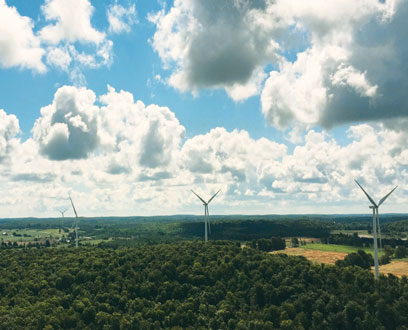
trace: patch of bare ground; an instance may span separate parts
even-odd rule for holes
[[[391,273],[395,276],[400,277],[404,276],[408,276],[408,262],[404,261],[400,261],[394,260],[389,263],[390,264],[382,265],[380,266],[379,270],[381,274],[386,274]]]
[[[310,250],[299,248],[289,248],[279,251],[275,251],[271,252],[272,254],[283,253],[288,255],[303,256],[312,262],[330,264],[335,264],[336,261],[342,259],[347,255],[346,253],[338,252],[319,251],[315,250]]]

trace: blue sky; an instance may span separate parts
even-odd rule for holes
[[[222,192],[215,201],[211,213],[357,213],[367,211],[365,198],[352,180],[359,179],[378,199],[399,183],[398,189],[383,208],[388,212],[408,212],[405,204],[408,158],[406,125],[408,112],[406,96],[408,47],[404,39],[408,9],[407,1],[333,1],[253,1],[109,1],[73,0],[20,1],[0,0],[0,181],[2,185],[0,216],[58,216],[56,210],[66,205],[68,194],[73,197],[84,215],[146,215],[202,212],[191,188],[206,196],[221,188]]]

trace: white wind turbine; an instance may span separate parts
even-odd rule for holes
[[[382,198],[380,200],[377,205],[374,201],[363,188],[358,182],[356,179],[355,181],[357,184],[362,190],[372,205],[370,207],[373,211],[373,228],[374,250],[374,256],[375,272],[375,276],[378,280],[379,272],[378,252],[377,239],[377,225],[380,238],[380,248],[381,246],[381,233],[379,221],[379,216],[378,209],[381,204],[385,201],[398,186],[396,186],[387,194]]]
[[[70,196],[69,198],[71,202],[72,207],[75,214],[75,221],[74,225],[75,229],[75,245],[77,249],[78,247],[78,217],[77,212],[74,205],[72,200]]]
[[[209,204],[215,197],[220,191],[221,189],[217,191],[207,202],[192,190],[191,190],[203,203],[205,211],[205,216],[204,214],[205,220],[205,242],[209,241],[208,240],[208,230],[211,235],[211,232],[209,218],[209,213],[208,206]]]
[[[63,211],[59,210],[58,210],[61,214],[61,230],[63,230],[63,218],[65,217],[65,213],[68,209],[68,208]]]

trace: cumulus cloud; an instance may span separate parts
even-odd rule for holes
[[[123,91],[117,92],[112,87],[108,86],[108,93],[99,97],[102,106],[96,105],[97,97],[92,90],[70,86],[64,86],[58,89],[51,104],[41,109],[41,116],[35,123],[32,131],[34,140],[38,143],[40,153],[52,160],[82,159],[87,158],[93,153],[102,154],[112,152],[116,155],[109,160],[108,172],[112,174],[129,173],[132,167],[131,161],[135,161],[140,166],[150,168],[158,168],[162,166],[167,166],[176,155],[185,131],[173,113],[168,108],[155,105],[146,106],[140,101],[134,102],[132,94]]]
[[[0,162],[9,154],[12,148],[13,144],[13,140],[18,133],[20,132],[18,119],[13,115],[8,115],[4,110],[0,109]]]
[[[0,0],[0,66],[7,68],[14,67],[27,68],[37,72],[45,72],[46,68],[42,60],[42,58],[45,52],[40,45],[40,40],[33,32],[33,21],[28,17],[20,15],[15,7],[9,7],[4,0]]]
[[[104,37],[105,37],[103,33],[98,31],[91,26],[90,19],[93,12],[93,8],[91,4],[88,0],[77,0],[73,1],[55,0],[46,0],[42,7],[42,11],[47,21],[55,21],[55,24],[50,24],[41,29],[39,34],[43,40],[53,44],[57,44],[62,41],[67,41],[73,43],[77,41],[98,44],[103,41]]]
[[[170,84],[183,91],[210,87],[223,87],[231,90],[251,83],[255,86],[260,77],[255,73],[270,59],[274,57],[278,45],[272,38],[276,35],[271,27],[260,24],[258,12],[264,10],[265,4],[261,1],[204,1],[180,1],[175,1],[174,5],[167,13],[163,10],[149,17],[152,22],[156,24],[157,30],[152,40],[152,45],[167,66],[172,67],[174,71],[169,80]],[[252,88],[247,90],[245,97],[251,96],[257,93],[257,88]]]
[[[109,24],[109,31],[112,33],[117,33],[130,32],[131,26],[137,23],[137,14],[135,4],[131,5],[127,8],[115,3],[108,8],[107,12],[107,16]]]
[[[132,153],[139,164],[144,167],[153,168],[169,165],[173,158],[177,156],[178,149],[185,132],[184,128],[169,108],[152,105],[146,106],[140,101],[134,102],[133,95],[124,91],[116,92],[112,87],[108,87],[108,93],[100,97],[101,102],[105,104],[101,109],[101,140],[105,147],[115,150],[121,150],[126,153]]]
[[[98,30],[92,26],[91,19],[94,9],[89,0],[77,0],[73,1],[55,0],[46,0],[42,8],[42,13],[47,23],[38,33],[39,36],[47,51],[47,64],[58,68],[67,72],[73,83],[78,86],[82,86],[86,84],[85,76],[83,75],[82,71],[89,68],[94,69],[103,66],[110,66],[113,60],[113,42],[107,38],[105,33]]]
[[[264,171],[265,166],[278,163],[286,153],[286,146],[271,141],[264,138],[257,140],[252,139],[246,131],[240,131],[236,130],[229,132],[220,127],[212,130],[207,135],[199,135],[187,140],[183,146],[182,151],[183,163],[186,169],[192,173],[196,184],[209,184],[214,183],[228,187],[227,193],[239,196],[247,195],[251,191],[259,192],[259,186],[258,182],[260,174]]]
[[[365,198],[352,179],[359,179],[375,198],[379,198],[397,183],[400,187],[384,207],[385,211],[402,211],[408,185],[406,143],[408,134],[402,130],[397,132],[382,125],[365,125],[352,126],[348,131],[350,142],[341,145],[328,133],[310,130],[306,135],[303,142],[290,151],[285,145],[263,138],[255,140],[245,131],[228,131],[220,127],[186,140],[183,146],[179,142],[183,129],[179,126],[178,135],[161,130],[162,141],[175,139],[176,144],[167,148],[165,144],[159,149],[162,156],[158,159],[155,145],[148,163],[141,161],[154,119],[147,120],[148,108],[139,101],[134,103],[131,93],[110,90],[102,97],[106,103],[99,110],[99,115],[113,115],[98,129],[111,132],[101,140],[96,152],[91,152],[87,157],[67,162],[63,162],[40,156],[41,146],[36,140],[30,139],[15,146],[11,155],[11,165],[1,171],[0,180],[7,194],[0,199],[7,200],[7,210],[13,211],[12,205],[21,205],[26,215],[52,213],[52,205],[56,204],[55,196],[71,194],[84,214],[158,214],[182,212],[195,212],[197,204],[189,189],[193,189],[206,196],[222,187],[222,192],[213,206],[214,212],[227,213],[235,212],[256,213],[343,212],[346,204],[348,212],[362,212]],[[109,130],[106,124],[116,119],[124,125],[119,130]],[[163,149],[171,150],[171,158],[167,159]],[[177,124],[171,120],[166,125]],[[146,122],[141,125],[142,117]],[[43,204],[43,209],[36,208]],[[6,206],[2,205],[3,213]]]
[[[63,85],[55,94],[53,102],[41,109],[41,116],[36,122],[32,131],[33,136],[23,142],[15,138],[18,131],[18,119],[0,110],[0,158],[7,156],[7,161],[0,162],[0,181],[4,189],[0,193],[0,214],[11,216],[53,214],[53,205],[63,203],[55,197],[73,195],[82,215],[110,215],[189,213],[197,211],[197,200],[190,191],[191,187],[205,197],[222,187],[222,192],[213,206],[214,213],[248,213],[363,212],[365,197],[352,180],[358,179],[375,198],[381,197],[398,183],[400,187],[384,207],[384,211],[403,212],[408,185],[408,134],[406,130],[406,120],[390,120],[385,124],[363,124],[352,126],[347,130],[348,141],[337,142],[330,132],[310,130],[293,149],[265,138],[255,139],[245,130],[226,130],[222,126],[184,140],[185,130],[171,109],[136,101],[130,92],[116,90],[109,86],[105,95],[97,96],[92,90]]]
[[[79,88],[65,86],[58,89],[56,93],[52,104],[41,109],[41,116],[35,123],[32,131],[34,139],[39,143],[41,153],[50,159],[57,160],[75,159],[86,158],[91,152],[97,148],[99,143],[98,130],[98,122],[97,115],[98,109],[94,104],[96,97],[93,92],[84,88]]]
[[[195,93],[202,88],[224,88],[231,98],[241,101],[251,96],[261,93],[262,110],[269,123],[279,128],[284,128],[294,125],[309,127],[316,125],[330,127],[344,123],[381,120],[408,116],[406,92],[408,82],[406,64],[407,44],[404,40],[407,28],[408,2],[404,0],[388,1],[367,0],[361,1],[296,1],[288,0],[266,1],[213,1],[177,0],[169,10],[163,10],[149,17],[157,27],[151,44],[162,60],[165,68],[170,70],[169,84],[182,91],[191,91]],[[264,70],[270,71],[265,81]]]

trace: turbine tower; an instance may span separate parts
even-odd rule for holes
[[[362,190],[372,205],[368,208],[372,209],[373,213],[373,228],[374,250],[374,254],[375,274],[375,278],[378,279],[379,273],[378,251],[377,240],[377,225],[380,238],[380,248],[382,244],[381,241],[381,234],[379,222],[379,216],[378,209],[381,204],[385,201],[398,186],[395,187],[387,194],[376,204],[374,201],[363,188],[358,182],[356,179],[355,181],[357,184]]]
[[[209,218],[209,212],[208,207],[209,203],[213,200],[220,191],[221,189],[217,191],[207,202],[196,193],[192,190],[191,190],[203,203],[205,211],[204,217],[205,231],[205,242],[209,241],[208,240],[208,230],[211,235],[211,232]]]
[[[75,221],[74,225],[75,229],[75,245],[77,249],[78,247],[78,217],[77,212],[75,208],[74,204],[70,196],[69,198],[71,202],[72,207],[75,214]]]

